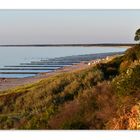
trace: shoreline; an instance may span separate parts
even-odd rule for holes
[[[18,78],[0,78],[0,91],[7,90],[13,88],[17,88],[15,87],[22,86],[28,84],[34,83],[39,81],[43,79],[45,79],[51,76],[54,76],[58,74],[70,72],[75,72],[73,71],[85,69],[89,67],[93,66],[99,63],[105,63],[109,61],[113,58],[118,56],[121,54],[115,54],[110,56],[107,55],[103,58],[99,58],[85,62],[81,62],[76,64],[74,64],[70,66],[65,66],[59,69],[57,69],[51,72],[46,72],[40,73],[37,75],[32,77]]]
[[[88,67],[88,65],[84,63],[80,62],[82,63],[75,64],[71,66],[66,66],[60,69],[54,70],[56,71],[48,72],[41,73],[37,75],[32,77],[20,78],[0,78],[0,91],[6,90],[12,88],[19,86],[20,86],[36,82],[49,77],[52,76],[62,73],[67,72],[71,72],[77,70],[83,69]]]

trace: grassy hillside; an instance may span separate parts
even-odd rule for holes
[[[126,51],[126,53],[122,56],[116,56],[113,60],[106,63],[101,63],[86,69],[69,73],[64,73],[48,78],[37,83],[24,86],[18,88],[0,92],[0,129],[139,129],[140,125],[140,103],[139,105],[140,97],[140,65],[139,61],[140,57],[140,46],[136,44],[136,46]]]

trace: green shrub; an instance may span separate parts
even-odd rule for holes
[[[135,93],[136,91],[140,89],[140,65],[135,65],[137,66],[133,65],[135,66],[133,67],[128,68],[126,72],[121,74],[115,78],[113,79],[112,84],[114,88],[114,89],[116,92],[117,93],[121,95],[127,95]]]
[[[60,97],[64,99],[64,101],[69,101],[74,99],[74,96],[76,96],[81,88],[82,88],[81,85],[81,83],[76,80],[74,80],[74,81],[67,86],[66,86],[64,90],[61,94]]]
[[[88,73],[85,77],[81,82],[82,82],[84,88],[91,88],[99,82],[100,82],[104,79],[104,75],[102,71],[97,69],[94,70],[89,72]]]

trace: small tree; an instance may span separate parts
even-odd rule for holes
[[[134,39],[135,41],[139,41],[140,39],[140,29],[138,29],[135,34],[135,38]]]

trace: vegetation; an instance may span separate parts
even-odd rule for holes
[[[117,56],[112,60],[105,63],[100,63],[96,65],[86,69],[73,72],[69,73],[65,73],[59,74],[38,82],[34,84],[31,84],[6,91],[0,92],[0,129],[140,129],[140,72],[140,46],[139,44],[127,50],[124,55]]]
[[[139,41],[140,39],[140,29],[138,29],[135,34],[135,38],[134,39],[135,41]]]

